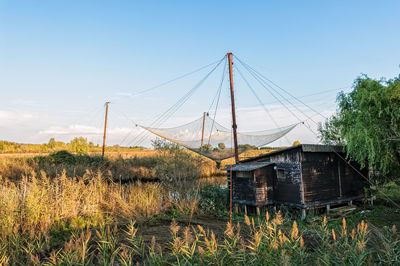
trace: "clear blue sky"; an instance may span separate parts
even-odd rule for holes
[[[219,59],[229,50],[296,96],[300,96],[327,90],[338,90],[303,100],[329,115],[335,108],[334,98],[340,88],[348,90],[356,77],[363,72],[374,78],[385,77],[392,78],[400,73],[400,1],[139,1],[0,1],[0,139],[24,142],[46,142],[53,132],[57,139],[67,140],[77,134],[83,134],[78,127],[86,126],[102,130],[102,106],[106,100],[114,100],[130,93],[153,86]],[[140,123],[149,124],[155,116],[170,106],[207,72],[203,72],[177,84],[158,89],[141,97],[134,97],[116,101],[110,106],[110,144],[120,143],[122,138],[132,125],[124,116]],[[212,81],[172,118],[164,126],[187,122],[205,112],[217,87],[220,72]],[[238,83],[237,87],[238,107],[249,107],[257,105],[257,100]],[[250,116],[254,118],[254,123],[248,123],[248,116],[242,116],[242,130],[268,128],[267,117]],[[263,101],[272,104],[274,99],[260,91]],[[221,108],[229,108],[226,93]],[[291,119],[279,118],[283,125],[289,124]],[[311,140],[310,136],[304,138],[300,140]]]

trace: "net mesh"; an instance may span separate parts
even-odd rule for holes
[[[141,126],[144,129],[160,137],[177,144],[185,147],[193,151],[209,158],[217,162],[219,162],[224,159],[232,157],[234,154],[234,149],[232,139],[233,138],[231,130],[218,123],[207,115],[204,117],[204,131],[203,146],[201,150],[203,123],[203,117],[184,125],[170,128],[157,128]],[[250,132],[237,132],[238,142],[238,148],[240,154],[248,150],[264,146],[282,137],[293,129],[297,124],[269,130]]]

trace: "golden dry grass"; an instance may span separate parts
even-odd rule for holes
[[[46,156],[49,154],[40,154],[28,153],[26,154],[0,154],[0,176],[20,176],[25,175],[33,171],[37,171],[41,170],[32,163],[26,163],[28,159],[38,156]],[[234,164],[234,158],[229,158],[222,161],[220,169],[218,169],[215,162],[205,157],[199,155],[189,150],[183,150],[196,158],[202,158],[201,167],[201,176],[204,177],[218,176],[226,175],[226,172],[221,170],[225,165]],[[120,159],[135,159],[140,160],[140,158],[153,158],[165,156],[162,151],[154,150],[138,150],[140,151],[120,152],[106,152],[104,156],[112,162],[116,162]],[[140,164],[136,166],[126,165],[122,165],[126,171],[126,178],[133,175],[139,178],[155,178],[152,168],[156,165],[152,165],[143,161],[145,165]],[[239,156],[241,160],[267,153],[274,150],[264,150],[250,150],[243,153]],[[85,172],[84,165],[80,166],[74,166],[74,171],[81,172]],[[92,156],[101,155],[98,153],[88,153]],[[120,169],[118,175],[121,175],[123,169]],[[69,166],[67,164],[65,167],[69,170]],[[88,169],[95,170],[88,166]],[[101,167],[100,171],[105,167]]]
[[[101,221],[108,217],[118,220],[147,218],[160,212],[163,207],[163,191],[160,184],[154,183],[136,183],[131,185],[121,186],[115,183],[106,182],[99,176],[85,183],[83,178],[69,178],[64,174],[56,178],[51,179],[46,177],[37,178],[33,173],[16,184],[3,178],[0,181],[0,235],[5,236],[12,234],[25,233],[31,234],[46,231],[58,222],[70,222],[81,217],[95,217]]]

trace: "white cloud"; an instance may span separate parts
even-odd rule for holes
[[[52,126],[49,128],[41,131],[37,134],[42,135],[46,134],[53,135],[93,135],[101,133],[101,129],[89,126],[81,125],[72,125],[65,127],[56,126]]]
[[[33,113],[29,112],[21,111],[8,111],[0,110],[0,126],[3,127],[7,127],[14,126],[21,123],[25,122],[30,121],[35,117]]]
[[[24,99],[16,99],[11,102],[13,105],[29,107],[38,107],[39,105],[38,103],[32,100]]]
[[[53,137],[59,140],[67,142],[76,137],[82,136],[95,143],[101,143],[104,131],[104,128],[100,127],[96,127],[83,125],[70,125],[65,127],[59,126],[52,126],[44,130],[39,131],[37,135],[42,138],[45,137]],[[143,129],[136,127],[128,128],[130,127],[111,127],[107,129],[107,141],[108,145],[120,144],[125,139],[124,143],[127,144],[129,143],[129,137],[132,138],[138,135]]]

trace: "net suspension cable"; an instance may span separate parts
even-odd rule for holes
[[[249,82],[244,76],[238,67],[237,68],[235,64],[234,66],[234,69],[238,72],[241,77],[245,82],[247,85],[247,86],[252,93],[263,108],[266,113],[269,117],[276,127],[279,127],[278,123],[275,120],[271,114],[268,110],[267,108],[263,103],[260,98],[257,94],[253,88],[250,84]],[[289,142],[290,142],[286,135],[283,137]]]
[[[185,77],[192,74],[197,72],[201,70],[217,63],[220,63],[220,61],[216,61],[212,63],[185,74],[166,82],[161,83],[161,84],[138,92],[137,94],[145,93],[146,92],[157,88],[170,83],[177,80]],[[124,137],[123,142],[131,135],[134,130],[134,128]],[[136,136],[129,144],[139,137],[148,132],[143,133],[142,131],[139,135],[140,136]],[[237,58],[240,63],[240,59],[235,56],[236,60]],[[235,67],[238,71],[238,69],[235,64],[234,68]],[[213,103],[210,106],[209,111],[207,112],[209,112]],[[276,122],[272,119],[274,123],[276,126]],[[247,65],[247,64],[242,61],[242,63]],[[214,96],[213,102],[215,101],[215,97]],[[129,120],[134,123],[130,118]],[[214,114],[214,119],[212,120],[215,120],[215,116]],[[225,55],[224,59],[226,57]],[[220,94],[217,95],[220,96]]]
[[[227,62],[226,60],[220,84],[216,95],[218,95],[217,98],[213,119],[213,121],[211,127],[210,133],[209,135],[207,144],[210,145],[212,133],[213,129],[214,129],[215,121],[217,113],[220,100],[220,98],[225,77],[228,66]],[[210,110],[212,106],[212,104],[209,109],[210,112]]]
[[[309,119],[312,120],[312,118],[308,115],[306,114],[299,108],[289,100],[285,97],[278,91],[263,80],[258,74],[254,72],[249,68],[247,66],[242,64],[242,65],[260,84],[261,85],[275,98],[278,100],[279,99],[271,90],[271,89],[284,100],[295,109]],[[290,110],[291,114],[299,120],[299,122],[303,122],[303,120],[298,117],[295,113],[288,108],[285,108],[289,110]],[[282,101],[280,100],[279,100],[282,105],[284,105]],[[316,123],[314,120],[313,121]]]
[[[268,82],[275,86],[275,87],[279,89],[288,95],[293,99],[297,101],[309,109],[322,117],[326,119],[327,117],[325,116],[320,112],[316,110],[309,105],[300,100],[299,97],[297,97],[293,95],[289,92],[269,79],[264,75],[259,72],[252,67],[235,56],[235,57],[244,67],[249,69],[254,73],[270,87],[272,88],[272,86],[268,84]],[[289,102],[287,99],[285,100]]]
[[[208,72],[206,76],[191,89],[173,105],[168,109],[157,117],[150,125],[149,127],[158,127],[166,121],[185,103],[193,94],[204,82],[220,65],[226,58],[226,56],[224,56],[210,72]],[[136,145],[138,145],[143,142],[148,135],[150,133],[147,131],[141,131],[146,133],[140,134],[134,139],[129,142],[131,143],[136,140],[137,140],[138,144]],[[140,137],[139,141],[137,139]]]
[[[180,101],[161,115],[158,120],[155,121],[155,126],[158,127],[164,123],[166,121],[182,106],[207,79],[218,67],[223,61],[226,58],[224,57],[203,79],[199,82],[183,97],[182,97]],[[136,145],[140,145],[146,138],[149,134],[149,132],[146,132],[146,133],[142,138],[138,140],[138,144]]]
[[[283,106],[302,124],[311,131],[314,135],[318,137],[318,135],[312,130],[308,124],[304,123],[308,120],[314,121],[313,122],[318,125],[318,123],[313,120],[310,116],[306,114],[300,109],[290,101],[272,87],[267,83],[261,79],[249,69],[245,66],[243,65],[246,70],[253,76],[253,78],[257,80],[259,84],[263,87]],[[282,100],[277,97],[269,88],[273,90],[286,101],[299,112],[304,115],[308,119],[302,119],[297,116],[291,109],[284,104]]]
[[[227,140],[231,138],[231,130],[222,126],[216,122],[215,117],[217,113],[220,96],[224,80],[225,72],[223,70],[222,77],[215,102],[216,108],[213,119],[208,116],[204,116],[204,125],[203,130],[209,134],[207,145],[207,149],[203,149],[202,143],[198,134],[201,128],[200,124],[202,120],[198,119],[184,125],[171,128],[158,128],[154,127],[154,122],[151,127],[140,126],[147,131],[182,146],[211,159],[219,163],[224,159],[231,157],[234,151],[234,146],[226,147],[225,143],[228,144]],[[238,141],[242,146],[238,145],[241,153],[253,146],[261,147],[282,137],[295,127],[297,124],[270,130],[266,130],[251,132],[238,132]]]
[[[130,97],[131,97],[143,94],[156,89],[164,86],[174,82],[175,81],[182,79],[200,71],[214,65],[219,63],[222,60],[218,60],[211,63],[184,74],[177,77],[161,83],[155,86],[145,89],[140,90],[134,94],[130,95]],[[134,126],[124,137],[121,143],[121,146],[128,139],[133,132],[135,128]],[[123,114],[125,117],[135,125],[137,125],[137,123],[132,120],[127,116]],[[117,101],[121,101],[119,100],[113,100],[114,104]]]
[[[193,91],[197,89],[196,85],[195,87],[191,88],[184,96],[180,98],[177,102],[164,112],[158,115],[155,120],[150,125],[155,126],[161,123],[162,123],[163,118],[168,117],[169,112],[174,112],[181,102],[183,102],[190,96]],[[149,132],[144,130],[143,130],[129,142],[129,144],[135,142],[133,141],[137,141],[138,145],[148,136]],[[217,64],[206,76],[212,72],[213,72],[218,65]]]
[[[167,119],[187,100],[198,87],[202,82],[204,79],[208,77],[210,73],[211,73],[215,70],[218,65],[212,69],[206,76],[206,77],[192,88],[172,106],[164,112],[158,115],[154,121],[152,122],[150,126],[158,126],[163,123],[163,122],[165,118]],[[138,145],[149,135],[149,131],[143,131],[137,135],[134,139],[129,142],[130,143],[137,141],[137,145]]]
[[[171,83],[178,80],[182,79],[200,71],[216,64],[219,64],[223,58],[216,61],[201,67],[172,79],[165,82],[163,82],[158,85],[145,89],[139,90],[137,93],[130,95],[130,97],[140,95],[156,89],[162,87]],[[121,146],[125,140],[131,135],[134,130],[134,128],[132,128],[130,132],[127,133],[123,139],[124,140],[121,142]],[[136,125],[137,125],[137,123],[128,118],[128,120],[132,122]],[[121,99],[119,100],[115,100],[113,101],[114,103],[120,101]],[[133,142],[132,141],[128,143],[126,144],[129,145]],[[144,133],[138,133],[141,135]],[[123,116],[127,117],[126,115]]]
[[[222,77],[219,85],[211,103],[208,109],[207,113],[210,113],[211,110],[214,105],[214,102],[217,106],[218,104],[219,99],[221,88],[222,88],[222,84],[224,81],[227,68],[227,61],[225,61],[224,66],[222,70]]]
[[[157,85],[144,89],[142,89],[138,91],[135,93],[131,94],[129,98],[143,94],[156,89],[162,87],[179,80],[189,76],[216,64],[219,62],[220,62],[220,59],[209,64],[203,66],[194,70],[184,74],[177,77],[161,83]],[[124,99],[119,99],[113,101],[116,102],[117,102],[128,98],[122,98]]]
[[[300,103],[312,111],[316,113],[326,119],[326,116],[322,115],[321,113],[299,99],[301,97],[297,97],[292,94],[278,85],[274,82],[258,71],[254,68],[248,64],[244,62],[237,57],[235,56],[236,59],[244,66],[248,68],[255,73],[266,83],[268,83],[268,82],[288,95],[292,98]]]

